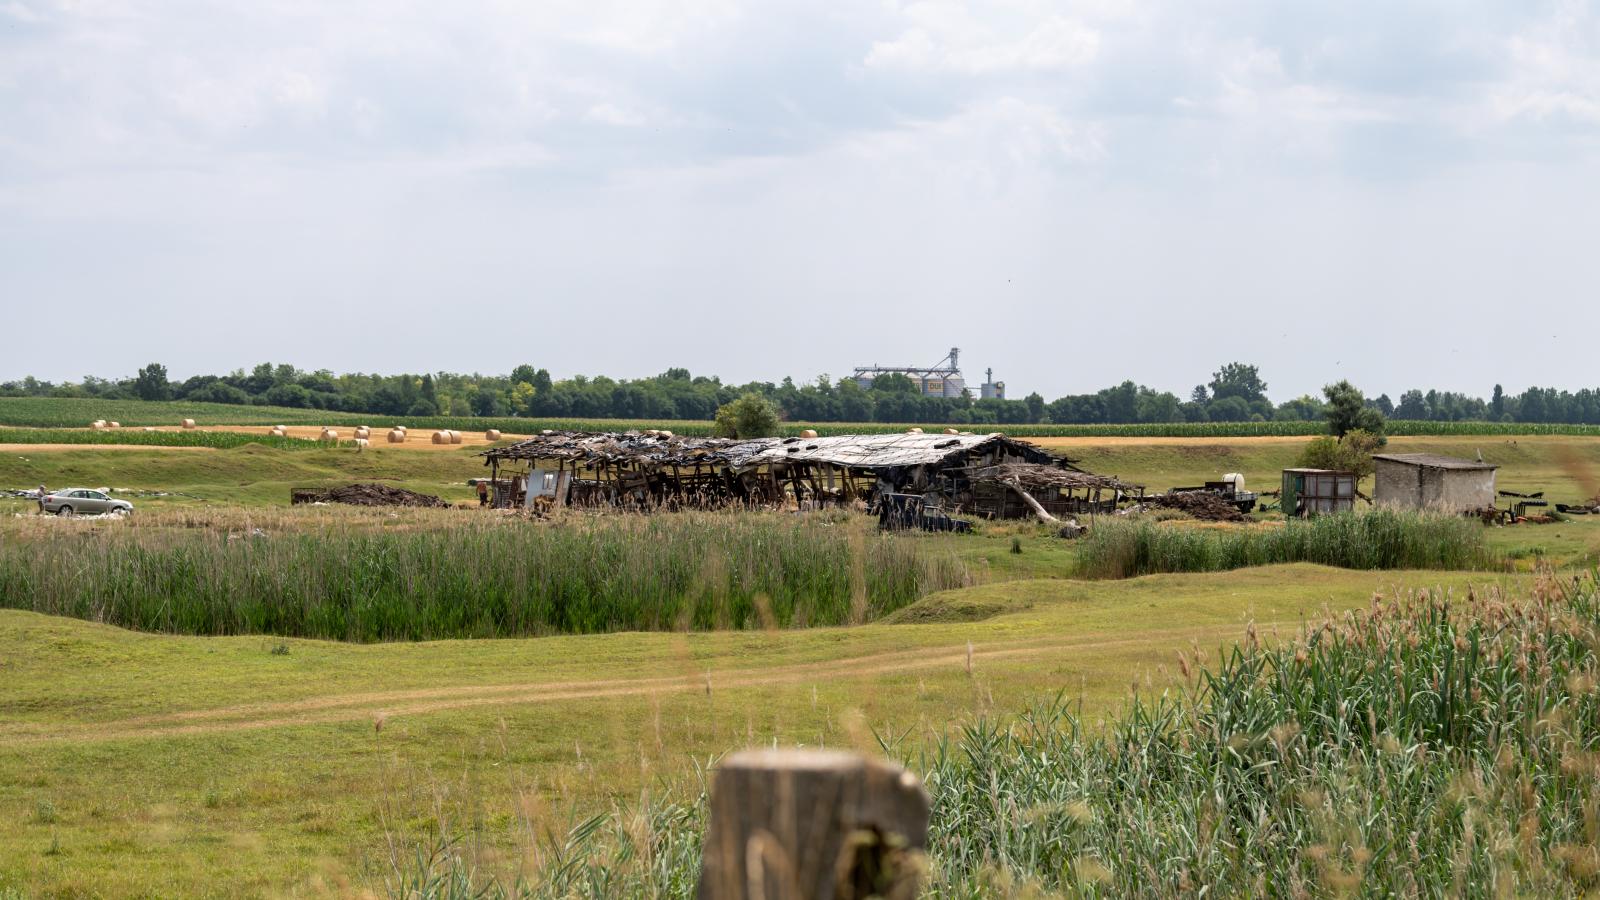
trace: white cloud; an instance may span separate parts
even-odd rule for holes
[[[994,27],[981,13],[973,14],[965,4],[943,2],[919,2],[901,11],[913,25],[893,40],[875,42],[863,61],[867,67],[912,70],[945,70],[972,75],[1021,70],[1045,71],[1085,65],[1095,60],[1100,48],[1100,33],[1082,23],[1059,15],[1021,23],[1021,27],[1007,29]]]

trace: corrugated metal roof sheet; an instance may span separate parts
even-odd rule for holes
[[[1474,470],[1497,469],[1498,465],[1477,461],[1424,453],[1406,453],[1402,454],[1374,454],[1373,459],[1431,468],[1462,470]]]
[[[1010,455],[1032,463],[1070,466],[1070,462],[1039,447],[998,434],[966,435],[898,433],[804,438],[770,438],[742,440],[622,433],[553,432],[480,454],[490,459],[550,459],[616,462],[625,461],[655,465],[723,464],[737,471],[779,462],[817,462],[850,467],[916,466],[937,463],[1001,444]]]
[[[1053,463],[1061,461],[1041,448],[1008,438],[998,433],[978,435],[914,434],[890,434],[848,435],[813,438],[762,439],[727,448],[725,452],[734,469],[787,461],[823,462],[839,466],[862,467],[910,466],[933,464],[1002,443],[1016,455],[1034,462]]]

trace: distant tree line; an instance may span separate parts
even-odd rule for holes
[[[0,396],[95,397],[114,399],[177,400],[309,408],[399,416],[514,416],[555,418],[712,419],[720,407],[750,392],[766,398],[790,421],[945,422],[955,424],[1101,424],[1181,422],[1308,421],[1329,418],[1328,399],[1308,395],[1273,404],[1257,366],[1236,362],[1223,365],[1185,398],[1128,381],[1092,393],[1069,395],[1046,401],[1038,392],[1012,400],[922,396],[915,382],[903,375],[883,375],[865,390],[852,379],[823,376],[801,384],[791,379],[735,385],[675,367],[650,378],[618,380],[602,376],[555,379],[544,369],[522,364],[506,375],[439,373],[385,375],[301,370],[289,365],[265,363],[225,375],[200,375],[175,383],[161,364],[145,365],[135,377],[116,380],[88,377],[79,382],[54,384],[31,377],[0,383]],[[1359,401],[1365,407],[1392,418],[1452,421],[1461,420],[1600,424],[1600,391],[1533,388],[1509,396],[1497,384],[1489,401],[1452,392],[1408,390],[1396,405],[1387,395]]]

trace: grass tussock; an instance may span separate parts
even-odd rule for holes
[[[570,516],[555,524],[445,515],[388,520],[380,515],[297,516],[292,511],[244,519],[202,511],[140,518],[124,527],[63,527],[54,521],[20,522],[0,545],[0,605],[165,633],[213,635],[258,634],[360,641],[495,637],[636,630],[788,628],[872,621],[936,590],[963,585],[968,577],[959,560],[920,541],[872,534],[866,520],[736,513],[659,516]]]
[[[906,757],[933,795],[927,896],[1267,897],[1372,896],[1586,896],[1600,886],[1600,705],[1600,603],[1593,573],[1585,579],[1544,580],[1526,597],[1425,592],[1375,599],[1369,609],[1315,623],[1296,640],[1266,646],[1251,634],[1212,668],[1186,655],[1183,687],[1155,699],[1136,698],[1110,723],[1090,727],[1062,701],[1044,703],[1009,724],[981,721]],[[692,897],[705,807],[700,799],[622,806],[549,841],[542,863],[508,878],[494,875],[453,844],[397,862],[391,892],[414,898],[614,896]]]
[[[1080,542],[1080,569],[1085,578],[1122,578],[1154,573],[1209,572],[1272,564],[1306,562],[1355,569],[1480,569],[1493,562],[1484,541],[1482,524],[1463,518],[1378,509],[1367,512],[1320,516],[1246,528],[1219,528],[1147,521],[1125,522],[1105,519]]]

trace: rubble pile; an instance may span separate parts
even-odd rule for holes
[[[291,504],[332,503],[371,507],[399,506],[414,507],[448,508],[451,504],[437,497],[379,483],[359,483],[346,486],[324,489],[292,489],[291,494]]]
[[[1236,522],[1246,521],[1247,517],[1230,501],[1212,491],[1174,491],[1163,494],[1147,496],[1142,500],[1145,508],[1162,508],[1177,509],[1198,519],[1207,521]]]

